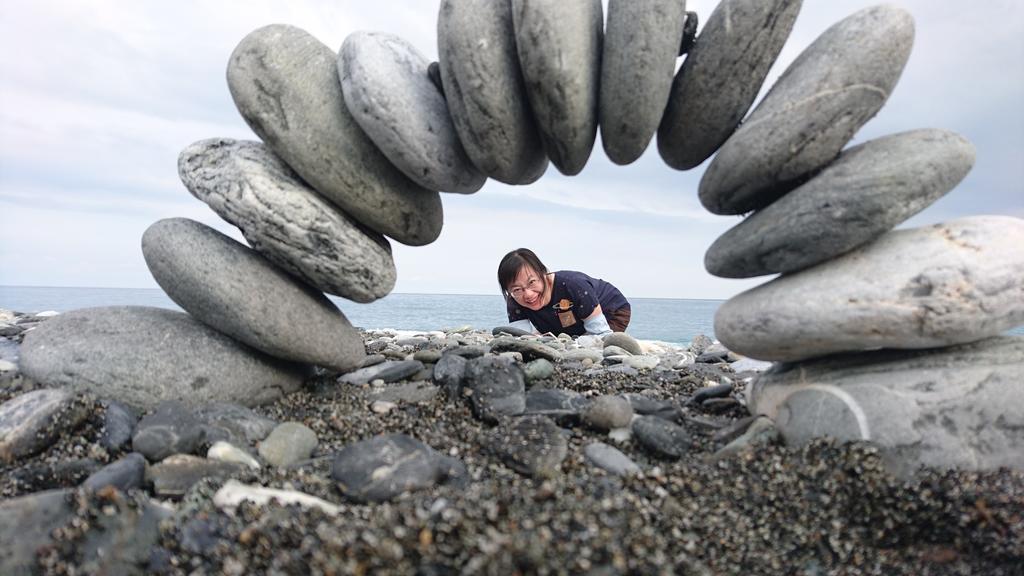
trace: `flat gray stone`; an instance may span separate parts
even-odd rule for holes
[[[168,296],[195,318],[211,327],[269,355],[286,360],[315,364],[339,370],[348,370],[358,365],[365,356],[362,338],[337,307],[321,293],[297,281],[251,249],[202,223],[183,218],[171,218],[157,221],[147,229],[142,238],[142,251],[151,273]]]
[[[593,442],[584,447],[584,454],[587,460],[595,466],[615,475],[620,476],[625,476],[637,474],[641,471],[640,467],[632,460],[618,449],[604,443],[598,442]]]
[[[103,488],[111,486],[124,493],[133,488],[141,488],[143,484],[147,462],[145,457],[139,453],[133,452],[120,459],[106,466],[92,474],[83,482],[82,487],[90,492],[96,492]]]
[[[517,352],[521,354],[525,360],[529,361],[535,359],[542,358],[552,362],[557,362],[561,360],[561,355],[559,351],[545,344],[532,340],[527,340],[511,337],[502,336],[491,341],[490,346],[490,351],[495,354],[505,352]]]
[[[439,194],[415,184],[392,165],[360,128],[345,105],[334,52],[311,35],[296,27],[276,24],[254,30],[240,42],[231,55],[227,71],[228,85],[236,106],[253,131],[306,182],[362,224],[405,244],[416,246],[433,242],[441,231],[443,217]]]
[[[403,493],[429,488],[440,482],[464,480],[467,475],[465,467],[459,460],[441,455],[429,446],[405,434],[391,434],[378,436],[349,445],[336,454],[332,462],[331,476],[346,497],[357,502],[380,502],[389,500]]]
[[[601,350],[598,350],[586,348],[576,349],[568,350],[563,353],[563,362],[590,360],[595,363],[602,361],[604,356]]]
[[[613,332],[604,336],[602,340],[604,347],[615,346],[623,349],[631,354],[638,355],[642,355],[643,351],[638,341],[630,335],[623,332]]]
[[[1024,393],[1024,336],[994,338],[962,346],[914,351],[886,350],[836,356],[808,362],[778,365],[755,381],[747,393],[750,411],[772,417],[787,443],[799,445],[821,436],[830,436],[842,441],[868,440],[880,446],[888,467],[899,475],[911,474],[922,466],[943,469],[993,470],[1003,466],[1024,470]]]
[[[740,214],[763,207],[801,183],[801,179],[831,162],[862,125],[875,115],[889,97],[909,56],[914,36],[914,21],[908,12],[891,5],[880,5],[859,11],[829,28],[798,56],[746,120],[724,144],[703,175],[699,188],[700,203],[715,214]]]
[[[316,448],[318,444],[318,439],[315,433],[308,427],[298,422],[285,422],[278,425],[259,445],[258,451],[261,458],[273,466],[284,467],[308,459]]]
[[[946,346],[979,340],[1024,324],[1024,240],[1024,220],[1005,216],[976,216],[925,227],[889,232],[874,242],[818,266],[781,277],[733,297],[716,311],[714,331],[724,345],[740,354],[763,360],[794,361],[838,352],[890,348],[910,349]]]
[[[465,374],[468,361],[463,357],[456,354],[446,353],[441,358],[435,365],[433,375],[433,379],[446,393],[449,399],[458,398],[461,392],[462,384]]]
[[[248,445],[262,440],[268,436],[279,423],[275,420],[265,417],[242,405],[229,403],[212,403],[201,407],[194,412],[195,417],[203,427],[207,442],[211,443],[217,440],[222,440],[236,443],[241,446]]]
[[[380,378],[386,382],[391,382],[403,379],[413,375],[423,369],[423,364],[417,361],[390,360],[347,373],[338,378],[338,382],[353,385],[363,385]]]
[[[89,391],[102,398],[115,398],[137,409],[151,409],[163,400],[178,399],[193,407],[216,401],[231,401],[250,406],[270,402],[284,394],[298,389],[308,373],[306,367],[276,360],[241,345],[181,312],[149,307],[101,307],[66,312],[42,324],[27,335],[21,347],[21,368],[23,373],[46,386]]]
[[[754,101],[769,71],[785,44],[801,7],[802,0],[723,0],[715,8],[705,23],[698,40],[688,52],[682,66],[675,77],[666,109],[658,130],[658,150],[665,163],[676,169],[687,170],[698,166],[714,153],[734,131]]]
[[[634,0],[609,0],[601,66],[599,109],[599,121],[602,144],[609,159],[620,165],[632,163],[642,155],[658,127],[670,95],[676,63],[685,23],[685,0],[652,0],[641,2]]]
[[[870,141],[847,150],[809,181],[744,220],[717,239],[705,254],[705,266],[710,273],[720,277],[739,278],[797,271],[831,259],[874,239],[925,208],[954,188],[969,172],[975,160],[974,147],[962,137],[944,130],[927,129],[905,132]]]
[[[492,450],[511,468],[522,474],[537,478],[547,478],[559,474],[561,463],[568,454],[568,442],[559,427],[549,417],[538,415],[519,417],[506,423],[495,430],[490,439]]]
[[[135,428],[139,420],[139,415],[131,407],[116,401],[107,401],[104,414],[103,431],[98,443],[109,452],[118,452],[126,448],[134,435]]]
[[[511,0],[516,45],[529,103],[548,157],[564,175],[576,175],[583,169],[591,153],[597,132],[600,68],[603,31],[603,10],[600,0],[586,0],[579,2],[530,2],[526,0]]]
[[[671,460],[677,460],[689,452],[691,441],[689,433],[682,427],[656,416],[640,416],[632,422],[631,428],[634,437],[640,445],[658,457]]]
[[[369,400],[391,403],[396,403],[401,402],[414,404],[428,402],[432,401],[440,392],[440,387],[421,381],[386,386],[382,389],[374,392],[369,396]]]
[[[197,142],[185,148],[178,158],[179,176],[191,193],[209,206],[223,219],[239,228],[250,245],[278,266],[319,290],[362,303],[371,302],[390,293],[397,279],[389,241],[380,234],[362,226],[310,187],[262,143],[217,138]]]
[[[153,484],[153,492],[157,497],[166,498],[181,498],[195,484],[204,478],[224,479],[236,476],[247,468],[242,464],[212,460],[191,455],[181,454],[176,454],[146,469],[146,482]]]
[[[486,175],[506,184],[529,184],[539,179],[546,170],[548,162],[536,125],[530,110],[515,44],[513,18],[510,2],[493,2],[489,0],[443,0],[440,5],[437,27],[439,62],[444,93],[455,128],[467,154],[475,166]]]
[[[489,355],[468,361],[463,387],[469,389],[471,406],[476,417],[488,423],[497,422],[500,417],[519,415],[525,411],[525,378],[522,370],[518,364],[509,359]]]
[[[70,391],[58,389],[41,389],[25,393],[0,404],[0,462],[9,463],[44,450],[63,434],[72,432],[86,417],[90,410],[89,402],[84,401]]]
[[[398,36],[376,32],[356,32],[345,38],[337,62],[345,102],[354,119],[385,156],[410,179],[427,189],[471,194],[482,187],[487,179],[470,162],[455,131],[444,96],[426,73],[430,62],[412,45]]]

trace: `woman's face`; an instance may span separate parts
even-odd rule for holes
[[[519,271],[512,283],[507,289],[509,293],[518,304],[524,307],[535,311],[541,309],[545,304],[544,299],[547,286],[546,279],[528,266],[523,266]]]

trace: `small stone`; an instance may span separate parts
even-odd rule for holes
[[[568,442],[557,425],[546,416],[526,416],[510,421],[496,430],[491,439],[491,447],[509,467],[527,476],[542,478],[552,477],[559,472],[561,463],[568,453]]]
[[[173,454],[192,454],[196,452],[205,439],[204,431],[200,423],[186,406],[179,401],[170,400],[160,404],[154,413],[146,416],[139,422],[132,440],[132,449],[146,457],[151,462],[160,461]]]
[[[211,460],[241,464],[258,471],[261,467],[259,461],[243,450],[226,441],[217,441],[212,444],[207,452],[206,457]]]
[[[526,361],[542,358],[552,362],[557,362],[561,360],[561,354],[553,348],[544,344],[538,342],[508,337],[500,337],[493,340],[490,345],[490,352],[497,354],[503,352],[519,352]]]
[[[486,356],[469,361],[467,367],[464,388],[472,392],[470,399],[474,414],[480,419],[489,423],[496,422],[499,417],[522,414],[525,409],[525,379],[522,369],[514,362],[493,356]]]
[[[113,401],[107,401],[105,410],[103,431],[99,441],[100,445],[110,452],[118,452],[127,448],[133,437],[139,417],[135,410],[121,402]]]
[[[780,437],[778,430],[769,418],[760,416],[755,418],[744,433],[714,453],[711,459],[715,460],[731,456],[735,454],[761,446],[772,444],[778,441]]]
[[[412,404],[430,402],[439,394],[440,388],[430,384],[425,381],[414,381],[412,382],[396,385],[385,386],[382,390],[374,392],[371,397],[376,401],[381,401],[389,403],[396,403],[400,402]]]
[[[495,336],[507,335],[515,337],[531,335],[531,332],[512,326],[499,326],[492,329],[492,335]]]
[[[397,408],[397,404],[388,401],[380,400],[375,400],[371,405],[371,410],[375,413],[381,415],[385,415],[389,413],[396,408]]]
[[[154,495],[163,498],[180,498],[196,483],[200,480],[208,477],[220,479],[230,477],[243,469],[243,465],[239,464],[210,460],[191,455],[181,454],[175,454],[148,468],[146,472],[146,482],[152,483]]]
[[[624,332],[613,332],[603,337],[603,347],[616,346],[625,350],[631,354],[638,355],[643,355],[643,350],[637,340]]]
[[[604,347],[602,352],[605,358],[613,357],[618,356],[631,356],[632,353],[621,347],[614,345],[608,345]]]
[[[261,506],[268,506],[273,500],[285,506],[294,504],[306,509],[316,508],[330,515],[337,515],[342,511],[341,507],[311,495],[292,490],[284,490],[267,488],[260,486],[252,486],[243,484],[234,480],[228,480],[216,493],[213,498],[214,504],[222,509],[233,510],[243,502],[252,502]]]
[[[433,380],[445,391],[449,399],[458,398],[461,392],[462,384],[466,371],[467,361],[465,358],[456,354],[447,353],[435,364],[433,376]]]
[[[346,446],[334,456],[331,469],[331,476],[346,497],[357,502],[383,502],[406,492],[425,489],[443,481],[460,480],[466,476],[466,468],[459,460],[441,455],[425,444],[403,433],[378,436]]]
[[[611,395],[604,395],[593,399],[589,403],[581,412],[581,416],[584,422],[596,429],[605,431],[628,426],[633,418],[633,409],[628,399],[621,396]]]
[[[141,453],[133,452],[93,473],[83,482],[82,487],[91,492],[96,492],[106,487],[113,487],[123,492],[136,488],[142,487],[147,463],[145,458]]]
[[[697,390],[687,402],[687,404],[700,404],[709,399],[714,398],[721,398],[730,395],[735,387],[730,383],[717,384],[711,383]]]
[[[284,422],[276,427],[264,441],[260,443],[258,451],[261,458],[271,465],[278,467],[286,467],[309,458],[318,445],[318,440],[315,432],[299,422]]]
[[[549,378],[555,374],[555,367],[549,360],[542,358],[538,358],[526,364],[523,368],[525,379],[527,384],[533,384],[539,381]]]
[[[588,461],[594,465],[615,475],[620,476],[625,476],[637,474],[641,471],[639,466],[619,450],[609,445],[599,442],[595,442],[587,445],[584,449],[584,453]]]
[[[263,416],[244,406],[230,403],[213,403],[201,407],[193,413],[195,418],[201,422],[208,442],[220,439],[235,443],[240,446],[254,443],[265,439],[277,425],[277,421]]]
[[[0,463],[11,463],[21,458],[43,451],[61,436],[73,432],[89,413],[89,403],[64,390],[42,389],[25,393],[0,404]]]
[[[658,457],[675,460],[680,458],[688,453],[691,441],[690,437],[685,429],[666,420],[652,416],[641,416],[634,420],[631,426],[632,433],[640,444]]]
[[[413,360],[425,363],[433,364],[439,361],[443,353],[439,350],[426,349],[417,351],[413,356]]]
[[[656,368],[660,362],[660,358],[652,355],[641,355],[639,356],[630,356],[622,358],[622,364],[629,366],[638,370],[650,370]]]

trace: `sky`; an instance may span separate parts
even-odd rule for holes
[[[287,23],[304,29],[335,50],[355,31],[384,31],[406,38],[430,60],[436,60],[437,1],[411,0],[350,1],[346,0],[175,0],[0,0],[0,209],[0,285],[156,288],[140,252],[141,235],[151,223],[166,217],[189,217],[242,239],[241,235],[188,193],[177,177],[177,153],[192,142],[213,137],[257,139],[234,108],[224,77],[229,54],[246,33],[270,23]],[[708,162],[691,171],[679,172],[662,163],[653,140],[642,158],[629,166],[612,165],[597,142],[586,168],[577,177],[563,177],[553,166],[532,186],[509,186],[491,181],[473,195],[442,194],[446,223],[439,239],[429,246],[412,248],[392,241],[398,274],[396,293],[497,294],[496,265],[507,251],[522,246],[532,248],[550,269],[574,269],[611,281],[629,297],[725,299],[768,279],[729,280],[712,277],[702,268],[705,249],[741,217],[708,214],[696,199],[699,180]],[[976,146],[978,160],[969,176],[952,192],[902,226],[921,226],[973,214],[1024,214],[1024,1],[996,0],[973,3],[949,0],[907,0],[896,3],[914,15],[917,35],[909,62],[887,105],[854,138],[851,145],[896,132],[921,128],[945,128],[962,134]],[[793,32],[762,88],[762,95],[795,57],[831,24],[875,2],[864,0],[805,0]],[[717,2],[689,0],[687,7],[705,20]]]

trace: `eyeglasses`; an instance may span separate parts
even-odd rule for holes
[[[542,283],[536,278],[530,278],[525,288],[517,286],[509,289],[510,295],[514,298],[520,298],[527,289],[536,292],[540,291]]]

